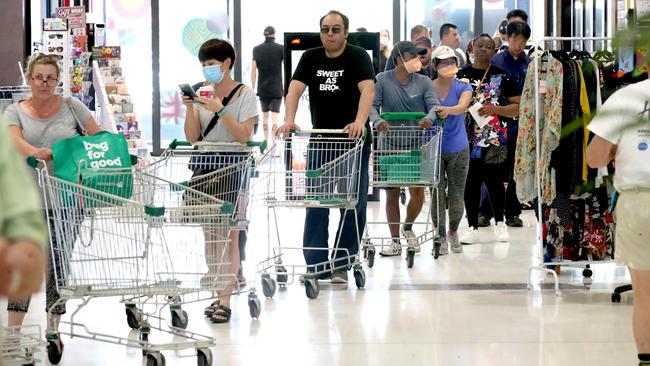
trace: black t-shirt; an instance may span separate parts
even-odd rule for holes
[[[466,67],[459,71],[456,78],[469,82],[473,88],[476,98],[472,100],[472,105],[475,99],[483,105],[494,105],[503,106],[508,105],[508,98],[521,95],[516,84],[506,71],[492,64],[480,88],[480,92],[477,95],[476,90],[485,74],[485,69],[476,69],[471,66]],[[473,118],[467,111],[466,120],[471,123],[468,128],[472,150],[470,154],[471,158],[479,158],[484,155],[483,149],[490,146],[508,146],[507,135],[508,122],[512,120],[502,116],[493,116],[493,119],[481,129],[476,124]],[[510,142],[513,146],[517,142]]]
[[[374,68],[369,56],[363,48],[348,44],[342,54],[335,58],[328,58],[323,47],[309,49],[303,54],[295,71],[292,79],[305,83],[309,89],[310,108],[313,127],[319,129],[340,129],[353,122],[356,118],[360,94],[358,83],[365,80],[375,80]]]
[[[253,59],[256,63],[259,73],[257,84],[257,96],[264,98],[283,98],[282,76],[283,46],[274,42],[274,38],[267,38],[264,43],[253,48]]]

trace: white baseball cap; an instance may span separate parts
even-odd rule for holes
[[[443,59],[452,58],[452,57],[456,59],[457,64],[460,66],[461,62],[456,52],[451,48],[447,46],[442,46],[442,45],[435,48],[432,53],[432,58],[436,58],[441,60]]]

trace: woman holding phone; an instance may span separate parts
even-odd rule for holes
[[[192,144],[200,141],[211,142],[234,142],[245,143],[252,138],[258,115],[256,97],[252,89],[232,79],[230,72],[235,62],[236,54],[231,44],[224,40],[212,39],[205,42],[199,50],[198,57],[201,63],[206,81],[202,90],[207,86],[213,87],[213,98],[203,97],[201,93],[192,98],[184,95],[182,99],[187,109],[184,125],[184,130],[187,140]],[[236,283],[242,279],[240,268],[239,231],[234,230],[229,233],[227,253],[229,253],[230,268],[217,268],[224,266],[216,264],[211,257],[216,253],[224,252],[224,248],[220,248],[222,241],[211,237],[214,233],[206,232],[206,259],[208,271],[201,282],[222,281],[224,276],[232,279],[226,288],[218,292],[218,299],[205,309],[205,313],[214,323],[226,323],[231,319],[230,298]],[[215,197],[226,200],[221,194],[217,193]]]

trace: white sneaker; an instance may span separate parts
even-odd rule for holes
[[[449,247],[448,242],[446,238],[441,238],[441,245],[439,253],[439,255],[447,255],[449,252]]]
[[[449,242],[451,249],[453,253],[461,253],[463,252],[463,248],[459,238],[458,232],[457,231],[455,232],[449,231],[447,235],[447,242]]]
[[[391,244],[382,246],[382,249],[379,254],[383,256],[396,256],[401,255],[402,248],[400,243],[395,241],[394,240]]]
[[[478,229],[468,228],[460,237],[459,241],[463,244],[477,244],[481,242],[480,235]]]
[[[406,230],[402,229],[402,234],[406,240],[409,247],[411,247],[415,248],[416,253],[420,252],[421,249],[417,239],[417,237],[413,231],[411,230]]]
[[[495,231],[496,240],[499,242],[507,242],[510,240],[510,236],[508,232],[508,228],[504,222],[498,222],[494,229]]]

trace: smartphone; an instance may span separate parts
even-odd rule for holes
[[[194,90],[192,88],[189,84],[179,84],[179,87],[183,94],[192,100],[195,100],[196,97],[198,97]]]

